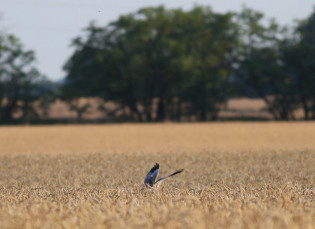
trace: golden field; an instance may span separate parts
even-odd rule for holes
[[[315,220],[315,122],[290,122],[236,123],[176,124],[172,123],[158,124],[75,125],[0,127],[0,228],[188,228],[314,228]],[[165,181],[158,187],[150,189],[144,188],[143,179],[155,162],[160,163],[160,177],[183,167],[184,172]]]

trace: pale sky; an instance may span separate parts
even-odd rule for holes
[[[189,11],[195,4],[211,6],[215,12],[240,11],[243,4],[250,8],[264,12],[267,18],[275,18],[281,25],[288,25],[293,23],[294,19],[304,19],[310,15],[315,5],[315,0],[207,0],[198,0],[194,1],[186,0],[126,0],[114,0],[110,1],[104,0],[0,0],[0,13],[2,16],[0,20],[0,30],[15,34],[22,42],[27,50],[34,50],[37,58],[36,67],[45,75],[50,79],[55,80],[61,79],[67,74],[61,69],[74,50],[69,47],[72,39],[82,34],[82,29],[86,27],[90,21],[95,20],[98,25],[106,25],[110,22],[116,20],[120,15],[137,11],[139,8],[163,5],[168,8],[182,8]]]

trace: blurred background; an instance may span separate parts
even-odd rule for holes
[[[194,1],[133,1],[119,0],[112,2],[97,0],[45,0],[0,0],[0,124],[22,124],[128,122],[150,122],[173,121],[180,122],[230,120],[315,120],[315,4],[312,0],[264,1]]]

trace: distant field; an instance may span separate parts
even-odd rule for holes
[[[272,119],[272,115],[266,111],[266,106],[265,102],[261,99],[238,98],[236,99],[230,99],[227,103],[225,109],[220,110],[219,117],[222,118],[247,118],[251,117],[253,118],[268,119]],[[98,108],[101,104],[105,106],[107,111],[113,110],[118,107],[114,103],[108,102],[104,104],[101,100],[94,98],[80,98],[78,102],[82,107],[86,104],[90,104],[90,107],[87,112],[83,114],[83,119],[89,120],[92,119],[99,119],[108,118],[108,115],[106,111],[100,111]],[[55,100],[57,101],[51,105],[47,118],[58,119],[63,119],[61,118],[70,119],[75,119],[77,116],[76,112],[69,109],[69,106],[64,102],[59,100]],[[296,112],[296,118],[301,118],[303,114],[300,110]],[[117,116],[122,115],[123,111],[119,110],[114,114]],[[17,113],[15,117],[19,117],[21,114]]]
[[[229,99],[226,104],[220,111],[218,115],[219,120],[273,120],[273,116],[268,112],[266,104],[263,99],[255,98],[247,98],[237,98]],[[77,106],[82,107],[89,104],[89,107],[85,113],[83,113],[81,122],[86,121],[87,122],[105,120],[108,122],[126,121],[131,120],[127,118],[130,114],[127,109],[118,109],[117,104],[110,102],[105,103],[101,100],[96,98],[86,98],[82,97],[77,102]],[[55,122],[60,122],[65,121],[72,122],[77,120],[77,114],[74,110],[70,110],[68,104],[58,99],[53,103],[52,103],[46,117],[42,115],[42,119],[51,120]],[[300,108],[294,112],[295,119],[303,119],[304,115],[303,110]],[[20,118],[23,112],[16,112],[14,115],[15,118]],[[187,118],[182,121],[193,121],[195,117],[190,117],[191,119],[186,120]],[[39,114],[43,115],[41,110],[38,110]],[[107,109],[99,109],[100,106]]]
[[[149,124],[38,126],[0,127],[0,228],[188,228],[315,228],[315,122],[294,122],[240,123],[229,123],[185,124]],[[147,189],[143,187],[143,179],[155,162],[160,162],[160,177],[183,167],[184,172],[162,183],[159,188]]]

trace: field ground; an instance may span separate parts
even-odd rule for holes
[[[0,228],[188,228],[314,228],[315,221],[315,122],[287,122],[243,123],[176,124],[147,124],[38,126],[0,127]],[[184,172],[164,182],[158,187],[151,189],[144,188],[143,179],[155,162],[160,162],[160,176],[166,175],[180,168],[185,168]]]

